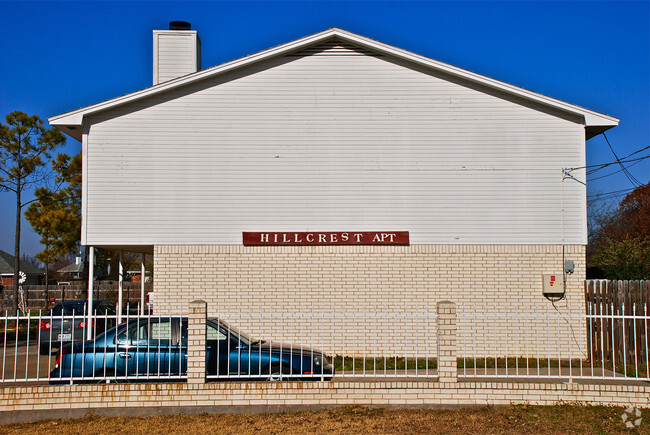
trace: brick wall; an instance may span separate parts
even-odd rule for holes
[[[108,384],[99,385],[9,386],[0,388],[0,422],[4,423],[52,418],[79,417],[90,411],[107,415],[145,415],[165,413],[228,412],[272,411],[311,407],[330,407],[347,405],[386,406],[460,406],[521,404],[548,405],[572,403],[592,405],[650,407],[650,388],[647,384],[629,379],[607,384],[527,382],[463,382],[458,379],[454,361],[463,350],[459,339],[455,304],[445,301],[437,304],[441,335],[441,362],[438,381],[422,380],[388,382],[359,378],[352,382],[224,382],[206,383],[204,374],[206,361],[201,351],[205,345],[205,322],[206,304],[202,301],[192,301],[190,306],[188,379],[187,383]]]
[[[236,412],[272,411],[300,408],[355,405],[376,406],[459,406],[529,404],[536,405],[573,404],[650,407],[650,386],[543,383],[496,383],[478,382],[474,383],[402,382],[313,382],[251,383],[247,382],[190,384],[163,383],[5,387],[0,389],[0,423],[31,421],[48,418],[82,417],[91,411],[101,415],[155,415],[163,413]]]
[[[446,245],[251,247],[236,245],[166,245],[154,247],[155,288],[155,302],[176,310],[182,303],[186,308],[190,300],[201,299],[208,302],[208,312],[235,313],[242,308],[260,311],[305,312],[314,309],[358,312],[394,310],[396,305],[415,311],[427,309],[434,312],[437,301],[446,300],[456,303],[459,315],[476,310],[503,310],[504,302],[521,313],[547,311],[554,312],[555,308],[542,295],[542,273],[561,273],[563,266],[562,245]],[[575,261],[575,273],[567,279],[567,300],[555,304],[560,312],[584,313],[585,247],[580,245],[565,246],[565,259]],[[584,329],[575,319],[551,327],[560,335],[574,334],[575,349],[585,345]],[[375,325],[354,324],[345,328],[345,332],[333,332],[349,340],[363,335]],[[253,322],[240,327],[263,338],[268,334],[269,323]],[[505,321],[491,322],[481,333],[506,334]],[[535,338],[530,330],[521,328],[508,333],[519,334],[522,343]],[[299,341],[300,330],[284,329],[283,339]],[[489,351],[503,348],[504,340],[498,340],[494,346],[490,342]],[[422,334],[416,323],[406,335]],[[330,330],[335,325],[321,324],[322,330]],[[356,350],[370,353],[370,348]],[[541,342],[543,351],[548,340]],[[461,329],[458,341],[464,336]]]

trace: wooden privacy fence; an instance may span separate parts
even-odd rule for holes
[[[646,280],[628,281],[586,280],[585,285],[586,314],[590,317],[587,321],[588,341],[591,359],[610,363],[641,364],[647,364],[647,360],[641,357],[647,352],[650,341],[648,334],[650,330],[650,281]]]
[[[82,284],[62,285],[23,285],[27,308],[29,310],[45,310],[55,303],[73,300],[86,300],[88,291],[87,283]],[[108,300],[117,304],[118,294],[118,283],[114,281],[108,282],[95,282],[94,289],[94,299],[99,300]],[[140,302],[141,284],[132,282],[123,282],[123,292],[124,304],[136,305]],[[13,288],[5,287],[0,294],[0,311],[13,310]],[[145,293],[153,291],[153,283],[145,283]]]

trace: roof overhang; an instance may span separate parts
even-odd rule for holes
[[[82,137],[84,117],[178,88],[266,60],[333,39],[354,44],[390,56],[400,59],[480,85],[545,106],[577,116],[584,120],[587,139],[618,125],[619,119],[537,93],[484,76],[389,45],[337,28],[333,28],[238,59],[158,84],[154,86],[109,100],[49,118],[49,123],[80,142]]]

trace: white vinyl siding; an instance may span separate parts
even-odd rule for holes
[[[198,53],[199,47],[198,48],[199,41],[196,32],[168,31],[156,31],[154,34],[154,76],[153,83],[157,84],[198,71],[200,61]]]
[[[85,226],[88,245],[241,244],[241,231],[410,231],[412,244],[460,243],[465,244],[586,244],[585,187],[573,180],[563,180],[561,168],[584,166],[584,126],[575,122],[419,70],[381,57],[334,49],[326,55],[284,57],[197,84],[92,117],[87,144],[88,168]],[[572,174],[584,181],[583,169]]]

